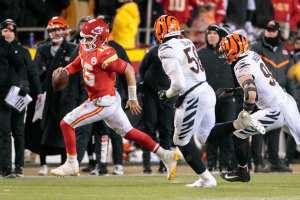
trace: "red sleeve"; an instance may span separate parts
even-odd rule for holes
[[[121,74],[123,74],[124,73],[126,68],[128,64],[127,62],[120,58],[118,58],[118,59],[112,62],[107,66],[106,70],[114,72]]]
[[[124,73],[125,70],[128,63],[118,57],[116,52],[112,47],[108,48],[98,54],[99,59],[101,64],[101,68],[106,71],[109,71],[119,73]]]
[[[65,67],[69,74],[71,75],[76,73],[82,69],[80,56],[77,56],[74,60]]]

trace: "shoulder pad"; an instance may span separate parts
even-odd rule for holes
[[[97,49],[98,53],[97,51],[97,57],[100,62],[101,62],[101,68],[104,69],[112,62],[118,59],[117,53],[116,53],[115,49],[111,48],[113,47],[106,46],[105,47],[99,48]]]
[[[159,54],[159,56],[161,59],[165,58],[174,57],[176,55],[174,51],[175,51],[173,47],[172,47],[167,43],[165,43],[161,45],[158,50]]]

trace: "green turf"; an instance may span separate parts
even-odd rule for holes
[[[102,177],[75,177],[65,178],[47,177],[43,178],[37,177],[17,179],[16,180],[0,179],[0,200],[92,200],[104,200],[108,199],[117,200],[158,200],[167,199],[174,200],[197,199],[202,200],[209,199],[236,200],[241,199],[290,200],[300,200],[300,174],[259,174],[252,177],[251,183],[229,183],[225,182],[218,177],[218,187],[214,189],[185,188],[184,184],[194,181],[195,176],[179,176],[176,183],[171,184],[166,181],[164,177],[160,176],[128,176],[118,177],[114,176]]]

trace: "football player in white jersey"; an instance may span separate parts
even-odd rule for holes
[[[215,179],[205,167],[201,160],[199,152],[192,137],[194,134],[198,140],[203,144],[212,136],[220,134],[220,129],[229,130],[227,133],[233,132],[233,130],[249,127],[259,131],[264,128],[259,126],[258,122],[253,121],[249,115],[241,115],[234,123],[230,122],[224,125],[219,126],[215,126],[215,105],[216,99],[214,91],[206,81],[206,75],[197,54],[196,49],[192,42],[182,36],[178,20],[174,16],[162,15],[156,21],[154,26],[156,38],[160,46],[158,52],[164,70],[171,80],[170,89],[159,91],[159,97],[163,100],[179,95],[176,105],[176,109],[174,122],[175,130],[173,140],[175,145],[179,147],[186,161],[195,172],[199,175],[199,179],[192,184],[186,185],[190,187],[215,187],[217,184]],[[210,133],[213,128],[212,134]]]
[[[273,77],[271,73],[266,66],[259,55],[254,52],[249,50],[247,38],[242,35],[237,33],[233,33],[225,37],[220,44],[220,52],[222,52],[228,63],[232,65],[237,80],[244,91],[244,101],[243,108],[248,112],[265,127],[266,132],[280,127],[287,126],[297,145],[300,145],[300,115],[294,98],[284,91]],[[225,174],[222,176],[225,180],[232,181],[243,181],[243,167],[246,168],[246,166],[241,166],[238,170]],[[251,135],[256,134],[256,131],[245,129],[243,130],[239,130],[234,133],[237,137],[244,139],[248,138]],[[260,110],[253,113],[255,106]]]

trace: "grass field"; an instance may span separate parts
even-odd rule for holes
[[[98,177],[87,176],[58,178],[56,177],[28,177],[12,180],[4,179],[0,179],[0,200],[97,200],[104,200],[108,199],[113,200],[184,200],[196,199],[203,200],[209,199],[230,200],[238,200],[242,199],[248,200],[252,199],[277,200],[300,200],[300,174],[254,174],[250,183],[228,183],[222,180],[218,176],[218,188],[212,189],[186,188],[184,185],[195,180],[195,176],[187,175],[180,175],[175,183],[168,183],[163,176],[124,176],[118,177],[114,176]]]

